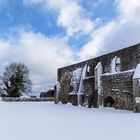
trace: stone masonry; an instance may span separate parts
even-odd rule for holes
[[[102,56],[88,60],[68,66],[58,69],[57,80],[60,86],[56,93],[58,98],[58,102],[61,102],[65,104],[69,102],[74,105],[78,105],[80,104],[84,106],[93,107],[114,107],[115,109],[119,109],[134,110],[134,112],[140,112],[140,76],[135,78],[132,76],[136,75],[136,71],[140,71],[137,67],[140,62],[140,44],[136,44],[138,45],[131,46]]]

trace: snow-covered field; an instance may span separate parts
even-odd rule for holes
[[[113,109],[90,109],[83,107],[76,107],[69,105],[62,105],[60,104],[56,105],[52,103],[12,103],[0,102],[0,140],[140,140],[140,114],[136,114],[132,112],[128,111],[117,111]]]

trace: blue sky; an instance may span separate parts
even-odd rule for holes
[[[3,2],[2,7],[0,11],[0,18],[2,19],[0,23],[0,31],[2,35],[10,31],[9,30],[9,29],[18,27],[19,26],[26,27],[30,27],[35,32],[39,32],[49,37],[54,36],[66,36],[66,32],[65,28],[57,24],[57,19],[58,13],[54,10],[49,10],[45,13],[41,8],[41,4],[39,2],[35,5],[25,5],[23,1],[21,0],[7,0]],[[116,10],[114,6],[114,0],[104,0],[104,2],[103,2],[99,0],[90,0],[84,1],[80,0],[76,2],[85,10],[87,16],[92,20],[99,18],[103,21],[97,26],[101,26],[109,21],[117,15]],[[80,35],[80,38],[78,31],[77,33],[68,39],[68,43],[73,46],[76,46],[76,50],[81,47],[90,40],[88,35]]]
[[[29,67],[31,76],[33,83],[33,92],[37,92],[44,91],[48,89],[53,87],[56,82],[56,78],[57,68],[65,66],[76,62],[81,61],[98,56],[102,54],[132,45],[136,44],[140,42],[140,20],[140,1],[138,0],[58,0],[0,0],[0,50],[1,56],[0,61],[1,65],[0,72],[2,73],[6,65],[12,62],[20,62],[24,63]]]

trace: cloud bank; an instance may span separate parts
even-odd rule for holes
[[[116,18],[110,21],[106,24],[103,26],[92,32],[92,39],[85,45],[84,45],[79,53],[80,60],[86,60],[84,59],[95,57],[95,56],[110,52],[122,48],[139,43],[140,41],[140,23],[139,19],[140,17],[139,13],[140,9],[140,1],[138,0],[129,0],[129,2],[126,0],[116,0],[114,3],[115,7],[119,14]]]
[[[12,62],[21,62],[26,64],[29,68],[34,87],[33,86],[34,91],[38,92],[46,89],[52,87],[56,82],[56,78],[57,68],[73,63],[72,57],[73,53],[72,51],[63,38],[57,38],[59,37],[53,38],[49,38],[40,33],[36,33],[31,31],[26,31],[22,30],[17,33],[19,34],[17,38],[9,38],[9,40],[1,40],[0,43],[0,50],[1,56],[0,61],[3,66],[2,68],[1,66],[1,74],[3,70],[5,65],[7,65]]]
[[[43,11],[47,12],[52,10],[56,11],[57,15],[57,19],[56,23],[60,26],[64,27],[67,33],[68,38],[70,36],[71,36],[76,33],[86,34],[90,34],[93,29],[99,24],[100,20],[101,19],[97,18],[93,21],[91,20],[86,11],[86,10],[81,7],[78,3],[78,1],[74,0],[39,0],[33,1],[35,0],[23,0],[24,4],[27,5],[40,4],[42,7]]]

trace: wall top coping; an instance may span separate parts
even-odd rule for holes
[[[105,73],[100,76],[107,76],[120,74],[127,73],[131,73],[135,71],[135,69],[131,69],[131,70],[124,71],[111,73]]]

